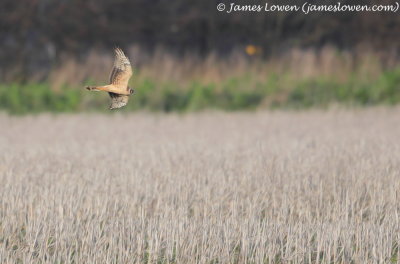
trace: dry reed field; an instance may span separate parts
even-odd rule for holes
[[[400,137],[399,108],[331,111],[227,113],[211,112],[182,115],[172,115],[142,113],[122,115],[46,115],[19,117],[0,116],[0,263],[398,263],[400,259],[400,180]]]

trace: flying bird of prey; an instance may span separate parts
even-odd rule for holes
[[[111,98],[111,102],[110,109],[120,108],[126,105],[128,102],[130,96],[135,91],[129,87],[128,84],[129,80],[132,75],[132,70],[131,65],[129,59],[125,55],[123,51],[119,48],[115,48],[115,56],[114,65],[111,72],[109,80],[111,84],[103,86],[86,86],[85,89],[92,91],[104,91],[108,92]]]

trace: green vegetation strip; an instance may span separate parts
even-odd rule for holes
[[[135,94],[124,111],[143,109],[154,111],[195,111],[205,109],[242,110],[249,110],[259,108],[286,108],[297,109],[315,107],[326,107],[333,103],[337,103],[345,105],[357,105],[361,106],[383,104],[395,104],[400,102],[400,68],[382,73],[379,77],[372,81],[359,77],[354,77],[342,82],[332,78],[316,78],[294,81],[288,76],[269,75],[264,81],[257,81],[250,73],[239,77],[231,78],[219,83],[206,83],[195,81],[188,84],[170,83],[159,83],[149,79],[140,79],[131,84],[135,90]],[[64,86],[58,89],[52,89],[47,83],[31,83],[25,84],[13,83],[0,85],[0,109],[13,114],[35,113],[47,111],[58,112],[71,112],[89,110],[106,110],[110,100],[105,93],[90,93],[80,87],[72,87]]]

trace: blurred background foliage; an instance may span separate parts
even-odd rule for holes
[[[107,82],[113,59],[112,49],[116,46],[123,47],[135,67],[131,85],[137,91],[125,111],[141,109],[168,111],[192,111],[210,108],[232,110],[266,108],[290,108],[325,107],[338,103],[349,106],[360,105],[395,104],[400,101],[400,72],[399,68],[400,40],[400,18],[398,13],[377,12],[343,13],[328,13],[318,12],[306,15],[300,12],[245,13],[241,12],[229,14],[216,11],[216,5],[220,2],[230,5],[229,1],[179,0],[118,0],[114,1],[98,0],[1,0],[0,8],[0,109],[15,113],[50,111],[82,111],[90,109],[107,109],[108,95],[101,93],[88,93],[81,88],[86,84],[102,84]],[[239,4],[265,4],[264,0],[235,1]],[[393,4],[394,1],[367,1],[358,4]],[[269,4],[294,4],[294,1],[270,0]],[[343,5],[355,1],[341,1]],[[324,1],[325,5],[337,1]],[[316,4],[321,1],[308,1]]]

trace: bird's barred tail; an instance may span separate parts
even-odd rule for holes
[[[95,86],[86,86],[85,88],[90,91],[98,91],[97,87]]]

